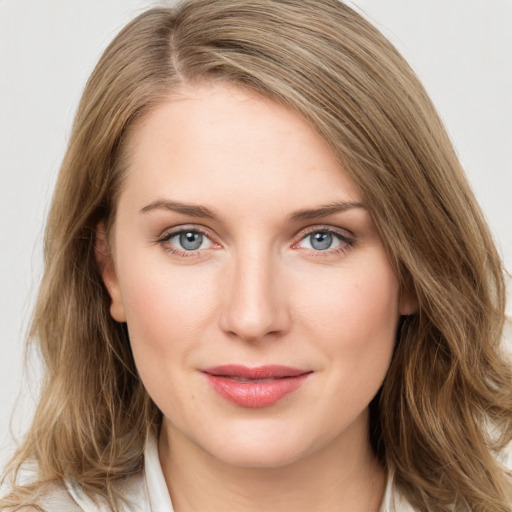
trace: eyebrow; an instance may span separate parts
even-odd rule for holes
[[[139,212],[144,213],[159,209],[172,211],[193,217],[215,219],[216,217],[215,213],[211,210],[203,206],[182,203],[166,200],[156,200],[142,208]]]
[[[321,206],[317,208],[299,210],[293,213],[288,216],[288,221],[293,222],[306,220],[310,220],[334,214],[344,212],[351,209],[358,208],[366,209],[365,208],[364,204],[360,202],[342,201],[336,202]]]
[[[155,210],[167,210],[194,217],[203,218],[207,218],[213,220],[217,219],[215,212],[203,206],[183,203],[162,199],[158,199],[143,207],[139,213],[146,213]],[[360,202],[342,201],[336,202],[320,206],[316,208],[310,208],[296,211],[287,216],[288,222],[295,222],[305,220],[310,220],[338,213],[341,213],[354,208],[365,208],[364,204]]]

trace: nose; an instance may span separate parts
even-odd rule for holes
[[[222,330],[231,336],[246,341],[254,341],[278,337],[287,332],[290,326],[290,317],[285,288],[280,269],[281,263],[273,259],[271,255],[258,253],[252,250],[250,254],[240,254],[237,258],[235,264],[230,266],[226,282],[222,285],[226,294],[220,321]]]

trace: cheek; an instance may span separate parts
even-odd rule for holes
[[[134,266],[131,272],[124,269],[123,275],[126,280],[121,283],[131,347],[138,372],[149,394],[160,409],[164,411],[196,407],[197,398],[192,387],[184,386],[183,371],[192,368],[191,362],[193,356],[208,338],[208,328],[211,311],[211,291],[205,281],[206,275],[181,268],[172,268],[167,264],[156,263],[151,266],[146,259],[143,266],[137,263],[136,257],[132,257],[129,264]]]
[[[364,262],[358,261],[358,265],[343,267],[340,271],[315,282],[315,286],[310,288],[302,294],[308,299],[304,304],[305,318],[304,330],[310,328],[317,332],[316,338],[326,351],[334,356],[350,358],[355,365],[365,364],[371,361],[388,360],[393,349],[398,319],[398,303],[399,289],[398,282],[386,259],[382,257],[373,257]]]
[[[204,272],[192,271],[192,267],[186,268],[177,268],[165,263],[165,256],[157,258],[157,262],[150,262],[141,258],[139,263],[135,255],[129,261],[132,271],[126,267],[119,273],[126,277],[121,286],[131,343],[138,368],[144,364],[171,364],[179,361],[205,337],[200,335],[211,313],[211,292]]]
[[[333,431],[337,431],[340,421],[348,425],[366,408],[381,386],[387,373],[391,360],[395,343],[398,320],[398,282],[385,259],[384,264],[378,259],[370,264],[343,270],[338,276],[326,281],[322,287],[315,286],[316,293],[308,294],[309,311],[301,328],[308,331],[308,338],[314,340],[317,349],[321,351],[328,369],[322,393],[317,399],[318,405],[328,411],[337,411],[332,415],[327,415],[326,423]]]

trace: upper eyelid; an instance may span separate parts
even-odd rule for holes
[[[305,237],[312,233],[319,232],[323,231],[336,234],[343,238],[348,238],[352,239],[356,237],[352,232],[346,229],[338,227],[326,225],[317,225],[304,228],[297,232],[294,238],[298,238],[300,240]]]
[[[183,226],[171,228],[164,229],[158,237],[159,240],[170,238],[184,232],[197,232],[211,239],[212,239],[211,231],[201,226]]]

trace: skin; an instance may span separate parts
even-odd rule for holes
[[[263,510],[370,511],[379,509],[385,483],[385,471],[375,460],[368,441],[368,405],[382,383],[390,363],[399,316],[412,313],[414,302],[402,293],[372,219],[362,203],[360,192],[321,138],[295,112],[232,86],[218,85],[186,86],[147,116],[135,130],[129,145],[130,164],[120,197],[109,257],[105,234],[99,229],[98,257],[103,277],[112,299],[111,314],[118,322],[127,322],[135,360],[144,385],[164,416],[159,442],[159,457],[176,511]],[[213,391],[201,369],[222,364],[264,365],[280,364],[312,371],[301,387],[272,406],[261,408],[239,407]],[[179,228],[204,233],[200,249],[186,251],[180,244]],[[325,233],[325,229],[334,231],[331,247],[321,250],[312,245],[311,233]],[[297,211],[314,210],[336,203],[350,204],[343,210],[291,218]],[[215,217],[197,217],[197,211],[174,207],[175,202],[207,208]]]

